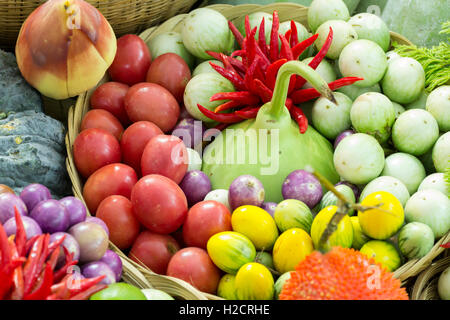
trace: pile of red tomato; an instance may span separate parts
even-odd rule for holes
[[[170,53],[163,54],[152,61],[149,50],[143,40],[134,35],[127,35],[118,39],[118,50],[114,61],[109,70],[110,81],[99,86],[90,98],[91,109],[83,117],[79,134],[74,142],[73,153],[76,167],[84,183],[83,197],[91,214],[103,220],[109,228],[111,241],[133,259],[141,261],[156,273],[170,275],[186,280],[202,291],[214,293],[220,278],[220,272],[206,253],[206,243],[210,236],[218,232],[231,230],[231,214],[225,205],[214,201],[203,201],[189,208],[186,197],[179,185],[188,168],[188,156],[183,140],[169,134],[182,117],[182,104],[184,89],[191,76],[190,68],[180,56]]]

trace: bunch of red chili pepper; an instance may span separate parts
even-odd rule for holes
[[[230,29],[241,49],[233,52],[230,56],[220,53],[206,51],[209,55],[223,63],[224,68],[210,62],[210,65],[220,74],[233,83],[237,92],[223,92],[214,94],[209,101],[229,100],[216,108],[213,112],[198,104],[200,111],[207,117],[224,125],[218,126],[222,129],[227,125],[256,117],[260,107],[271,100],[277,76],[278,71],[283,64],[291,60],[297,60],[304,51],[316,41],[318,34],[314,35],[306,40],[299,42],[296,24],[291,20],[291,29],[284,34],[279,34],[279,19],[277,11],[273,11],[273,20],[269,44],[266,43],[264,17],[259,27],[258,41],[256,37],[257,27],[251,29],[248,15],[245,19],[245,28],[246,38],[241,34],[231,21],[228,22]],[[290,112],[292,118],[298,123],[301,133],[306,132],[308,125],[308,121],[301,108],[295,105],[320,97],[320,93],[314,88],[301,89],[307,81],[301,77],[293,75],[291,79],[286,106]],[[308,65],[315,70],[327,54],[333,39],[333,32],[331,28],[324,45]],[[330,90],[335,90],[341,87],[349,85],[364,79],[356,77],[347,77],[329,83]],[[218,112],[233,109],[232,113],[220,113]],[[281,42],[281,48],[279,48],[279,38]],[[235,58],[241,56],[241,61]]]
[[[86,300],[94,293],[107,287],[100,283],[104,276],[94,278],[74,280],[73,274],[69,273],[71,267],[77,264],[77,260],[73,260],[73,255],[62,244],[64,237],[50,244],[50,234],[44,234],[35,236],[27,240],[23,223],[17,208],[15,214],[17,229],[16,234],[8,238],[2,225],[0,223],[0,300]],[[65,260],[63,266],[55,270],[61,246],[64,250]]]

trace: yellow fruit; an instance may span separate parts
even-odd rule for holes
[[[379,240],[384,240],[389,238],[397,232],[402,226],[404,222],[404,211],[401,202],[396,197],[389,193],[384,191],[380,191],[369,194],[361,203],[361,205],[371,207],[377,206],[377,208],[363,211],[358,211],[359,222],[364,233],[371,238]]]
[[[217,290],[217,295],[227,300],[237,300],[235,285],[235,277],[237,276],[230,274],[226,274],[220,279]]]
[[[370,240],[370,238],[365,234],[363,232],[360,225],[358,216],[351,216],[350,219],[352,223],[353,229],[353,239],[352,248],[359,250],[364,244]]]
[[[386,267],[388,271],[393,271],[400,267],[401,263],[401,258],[395,246],[390,243],[386,241],[375,240],[371,240],[362,246],[360,252],[375,260],[377,262],[381,264]]]
[[[332,247],[339,246],[345,248],[351,248],[353,241],[353,227],[349,216],[345,215],[339,223],[336,230],[333,232],[324,245],[323,248],[319,248],[319,243],[323,233],[331,219],[337,211],[337,206],[328,206],[321,210],[316,216],[313,221],[311,228],[311,237],[315,248],[323,250],[328,251],[332,249]]]
[[[249,262],[254,261],[256,254],[255,248],[251,241],[245,236],[237,232],[229,231],[221,232],[214,235],[207,241],[207,252],[214,264],[222,270],[231,274],[236,274],[240,267]]]
[[[262,209],[262,208],[250,205],[247,205],[236,208],[234,211],[231,218],[231,222],[233,230],[242,234],[249,238],[255,246],[256,250],[271,250],[279,234],[275,221],[269,213]]]
[[[237,273],[235,279],[235,283],[236,295],[238,300],[272,300],[274,295],[274,280],[270,271],[264,266],[258,263],[252,262],[253,263],[248,263],[242,266]]]
[[[273,260],[275,269],[279,272],[282,273],[295,270],[295,267],[309,254],[314,251],[313,243],[310,236],[302,229],[298,228],[292,228],[282,233],[276,241],[273,250]]]

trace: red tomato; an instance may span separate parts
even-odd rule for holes
[[[213,294],[216,292],[218,284],[219,283],[221,274],[219,269],[214,264],[205,250],[200,248],[192,247],[188,247],[178,251],[171,259],[167,268],[167,275],[170,276],[181,279],[191,284],[200,291]]]
[[[90,176],[84,185],[83,190],[83,198],[84,198],[88,208],[93,215],[96,211],[100,203],[107,197],[111,195],[121,195],[127,198],[130,198],[132,188],[133,188],[137,181],[137,176],[134,170],[127,165],[119,163],[113,163],[99,169]]]
[[[113,163],[121,162],[121,154],[120,145],[117,139],[110,133],[102,129],[92,128],[83,131],[77,136],[74,142],[73,149],[74,159],[76,167],[79,172],[83,177],[87,178],[97,170],[104,166]]]
[[[192,246],[206,249],[207,242],[212,235],[224,231],[232,231],[231,220],[231,214],[225,205],[216,201],[210,200],[208,201],[203,201],[196,204],[189,210],[185,221],[183,225],[183,239],[187,246]]]
[[[149,82],[158,84],[170,91],[179,103],[183,102],[184,91],[187,84],[191,78],[191,72],[188,65],[186,63],[180,56],[174,53],[166,53],[159,56],[152,62],[147,74],[146,81]]]
[[[140,82],[144,82],[151,63],[151,54],[146,44],[139,36],[132,34],[128,34],[121,37],[117,40],[117,50],[115,58],[108,70],[109,74],[113,80],[130,85],[133,85]]]
[[[125,98],[125,108],[130,120],[134,122],[141,121],[149,121],[155,123],[163,132],[167,132],[174,128],[178,120],[180,109],[178,103],[172,94],[166,89],[158,84],[150,83],[140,83],[131,87]]]
[[[133,188],[131,195],[131,200],[133,207],[133,212],[138,219],[145,227],[151,231],[163,234],[168,234],[177,230],[184,222],[188,209],[186,197],[180,187],[170,179],[160,175],[147,175],[140,179]]]
[[[133,213],[131,201],[126,197],[119,195],[113,195],[104,199],[99,205],[96,212],[96,217],[99,218],[105,222],[109,230],[109,238],[120,250],[129,249],[138,236],[140,232],[140,223],[134,215]]]
[[[102,129],[112,134],[119,142],[123,133],[124,129],[122,125],[118,119],[112,114],[108,111],[101,109],[94,109],[87,112],[83,118],[81,125],[81,131],[92,128]]]
[[[171,179],[176,183],[179,184],[185,175],[188,167],[188,157],[187,150],[182,140],[176,136],[168,135],[157,135],[148,142],[142,154],[141,161],[141,171],[144,176],[150,174],[157,174],[162,175]]]
[[[122,152],[123,162],[129,165],[134,168],[136,172],[140,175],[141,169],[141,158],[145,147],[149,140],[155,136],[163,133],[160,128],[151,122],[145,121],[139,121],[129,126],[124,132],[122,138],[120,142]]]
[[[129,258],[137,262],[141,261],[143,263],[154,272],[160,274],[165,275],[169,261],[172,257],[180,248],[179,244],[177,242],[172,236],[159,234],[146,230],[141,232],[133,244],[129,254]]]
[[[121,122],[123,126],[127,126],[130,122],[124,106],[124,100],[125,96],[129,89],[128,85],[117,82],[108,82],[99,86],[93,93],[90,99],[91,109],[103,109],[111,113]]]

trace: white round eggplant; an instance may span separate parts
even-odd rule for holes
[[[432,158],[434,166],[437,172],[445,172],[446,168],[450,167],[450,131],[439,137],[434,146],[432,150]]]
[[[351,123],[358,133],[359,132],[369,134],[373,136],[381,143],[387,141],[391,133],[391,128],[395,120],[395,110],[391,101],[383,94],[374,92],[369,92],[361,95],[354,101],[350,111]]]
[[[426,110],[430,112],[435,118],[439,126],[440,131],[445,132],[450,131],[450,85],[446,85],[437,88],[432,91],[429,95],[426,102]]]
[[[426,177],[426,173],[423,165],[420,160],[413,156],[409,154],[405,153],[395,153],[388,156],[385,161],[385,165],[381,174],[383,176],[389,176],[394,177],[402,181],[407,188],[410,195],[416,192],[422,180]]]
[[[343,94],[338,92],[333,93],[337,103],[337,105],[324,97],[320,97],[314,104],[312,111],[312,121],[315,129],[316,129],[323,135],[329,139],[334,139],[343,131],[351,127],[350,110],[352,107],[352,100]]]
[[[384,152],[381,146],[377,140],[371,136],[363,133],[356,133],[345,138],[337,145],[333,159],[336,170],[342,179],[354,184],[366,184],[380,175],[383,169],[385,163]]]
[[[395,196],[401,203],[404,207],[410,196],[409,191],[405,185],[402,181],[394,177],[388,176],[380,176],[370,182],[366,185],[361,193],[359,201],[361,201],[370,194],[375,192],[382,191],[388,192]]]
[[[423,155],[432,148],[439,136],[439,128],[437,122],[431,114],[425,110],[419,109],[411,109],[402,113],[394,123],[392,131],[392,140],[395,146],[399,151],[408,153],[417,156]]]
[[[359,13],[350,18],[348,22],[354,29],[358,35],[358,39],[365,39],[373,41],[379,45],[385,52],[388,51],[390,44],[390,34],[389,29],[385,22],[378,16],[370,13]]]
[[[421,64],[414,59],[410,58],[399,58],[390,62],[381,83],[383,92],[386,95],[393,101],[403,104],[411,103],[418,99],[425,85],[425,73]]]
[[[316,32],[319,36],[315,42],[316,49],[319,50],[323,47],[331,28],[333,31],[333,40],[328,51],[327,52],[326,57],[330,59],[337,59],[340,55],[343,48],[351,42],[358,39],[358,35],[351,25],[345,21],[339,20],[329,20],[320,25]]]
[[[311,30],[315,32],[320,25],[325,22],[329,20],[338,20],[349,21],[350,15],[348,8],[345,3],[341,0],[313,0],[309,7],[308,14],[308,23]]]
[[[199,8],[190,12],[183,21],[182,36],[184,46],[188,49],[190,53],[199,58],[204,59],[210,59],[211,57],[205,52],[208,50],[216,52],[229,53],[232,51],[234,44],[234,38],[229,28],[227,19],[219,12],[215,10],[207,8]]]
[[[355,83],[356,87],[369,87],[374,85],[382,79],[388,67],[386,55],[382,48],[373,41],[363,39],[350,42],[342,51],[339,60],[339,69],[344,77],[360,77],[364,79]]]
[[[450,229],[450,199],[439,191],[431,189],[424,190],[419,191],[412,195],[406,204],[405,209],[405,218],[407,222],[420,222],[429,226],[433,231],[436,240],[446,234]]]

